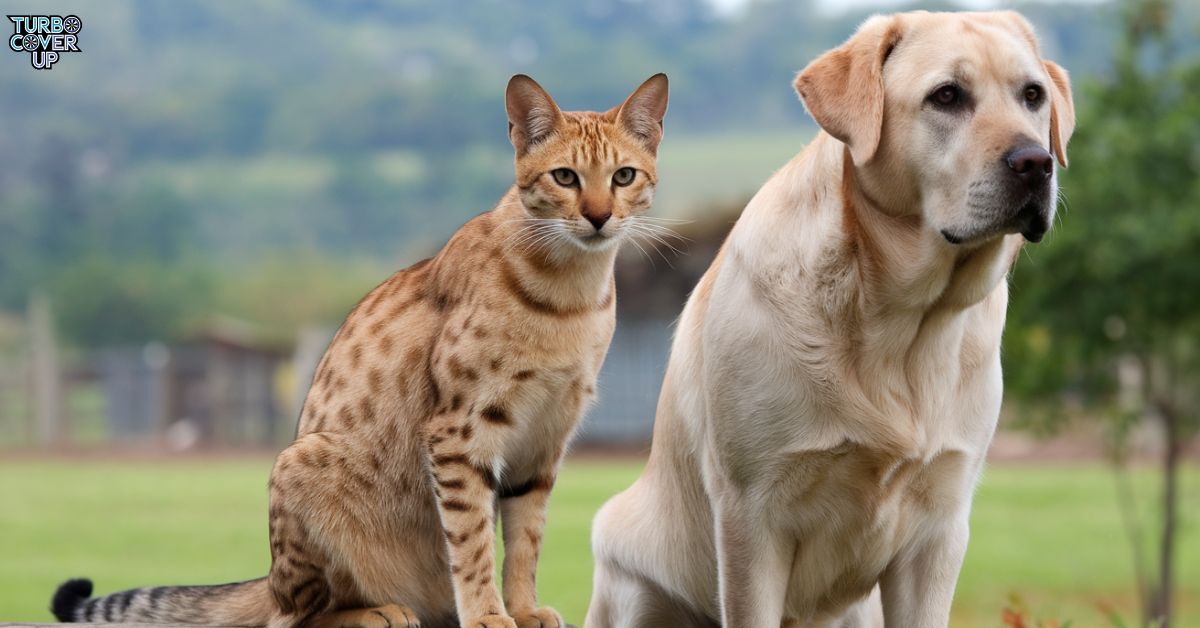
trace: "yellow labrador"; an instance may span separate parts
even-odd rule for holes
[[[605,504],[594,523],[595,587],[586,628],[715,626],[758,628],[879,625],[880,606],[889,628],[945,627],[967,539],[970,502],[998,416],[1002,393],[999,347],[1007,300],[1006,275],[1023,241],[1039,241],[1052,223],[1057,191],[1054,157],[1063,167],[1075,117],[1066,71],[1041,57],[1030,25],[1016,13],[918,13],[870,18],[846,43],[820,57],[799,74],[794,85],[822,132],[754,196],[682,313],[660,399],[649,464],[634,485]]]

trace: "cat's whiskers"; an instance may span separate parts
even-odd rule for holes
[[[663,225],[645,221],[639,217],[630,221],[630,228],[637,234],[646,236],[667,246],[678,253],[680,251],[669,241],[674,240],[684,245],[692,240]]]
[[[654,223],[675,224],[686,224],[694,222],[694,220],[653,216],[641,215],[636,217],[636,221]]]
[[[638,249],[643,256],[650,262],[653,268],[654,263],[653,259],[645,249],[638,243],[636,238],[630,238],[629,240],[634,247]]]
[[[558,227],[561,222],[559,219],[525,217],[510,219],[506,222],[524,223],[506,237],[501,246],[504,251],[520,248],[524,252],[528,252],[532,243],[540,240]]]
[[[525,249],[529,243],[540,238],[548,232],[551,227],[544,225],[530,226],[505,242],[505,251],[518,248]]]
[[[563,222],[556,219],[553,223],[542,225],[534,236],[521,242],[522,252],[526,254],[533,253],[539,253],[551,257],[558,257],[564,243],[572,237],[568,234],[564,233]]]
[[[536,253],[547,254],[552,251],[547,249],[556,249],[559,247],[550,247],[550,245],[555,243],[560,238],[560,234],[556,233],[551,230],[546,231],[523,246],[522,253]]]
[[[651,220],[672,220],[670,219],[653,219],[643,216],[631,217],[627,220],[626,227],[631,235],[631,241],[641,249],[638,238],[644,239],[664,260],[669,266],[673,267],[670,261],[662,251],[660,246],[665,247],[677,256],[683,253],[671,240],[677,240],[681,246],[685,246],[690,240],[661,224],[657,224]],[[675,222],[689,222],[680,220]]]

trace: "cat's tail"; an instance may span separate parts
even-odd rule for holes
[[[60,622],[145,623],[177,623],[240,626],[266,626],[274,611],[274,603],[267,586],[266,577],[244,582],[207,586],[170,586],[133,589],[92,598],[93,585],[89,579],[71,579],[59,586],[52,599],[51,610]]]

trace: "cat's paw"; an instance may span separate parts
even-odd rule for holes
[[[521,612],[514,612],[513,616],[518,628],[562,628],[566,625],[559,613],[550,607],[543,607],[537,609]]]
[[[510,617],[506,615],[494,614],[488,614],[471,619],[462,623],[462,628],[518,628],[517,623]]]
[[[345,615],[340,623],[342,628],[420,628],[420,622],[415,612],[406,607],[393,604],[389,604],[384,606],[364,609]]]

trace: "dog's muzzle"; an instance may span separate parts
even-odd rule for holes
[[[1029,242],[1040,242],[1048,231],[1053,217],[1054,201],[1051,183],[1054,171],[1054,161],[1052,155],[1040,146],[1028,143],[1011,150],[1003,156],[1001,170],[998,174],[999,192],[992,202],[1000,206],[988,212],[990,219],[965,228],[944,229],[940,232],[946,241],[954,245],[978,241],[1001,234],[1019,233]]]
[[[1040,242],[1049,228],[1049,204],[1031,200],[1021,208],[1013,219],[1012,230],[1020,233],[1027,241],[1035,243]]]
[[[1040,242],[1049,228],[1050,214],[1053,200],[1048,198],[1050,181],[1054,171],[1054,160],[1052,155],[1044,148],[1036,144],[1026,144],[1010,150],[1004,157],[1015,188],[1022,189],[1029,195],[1028,200],[1022,205],[1006,227],[1021,234],[1030,242]]]

